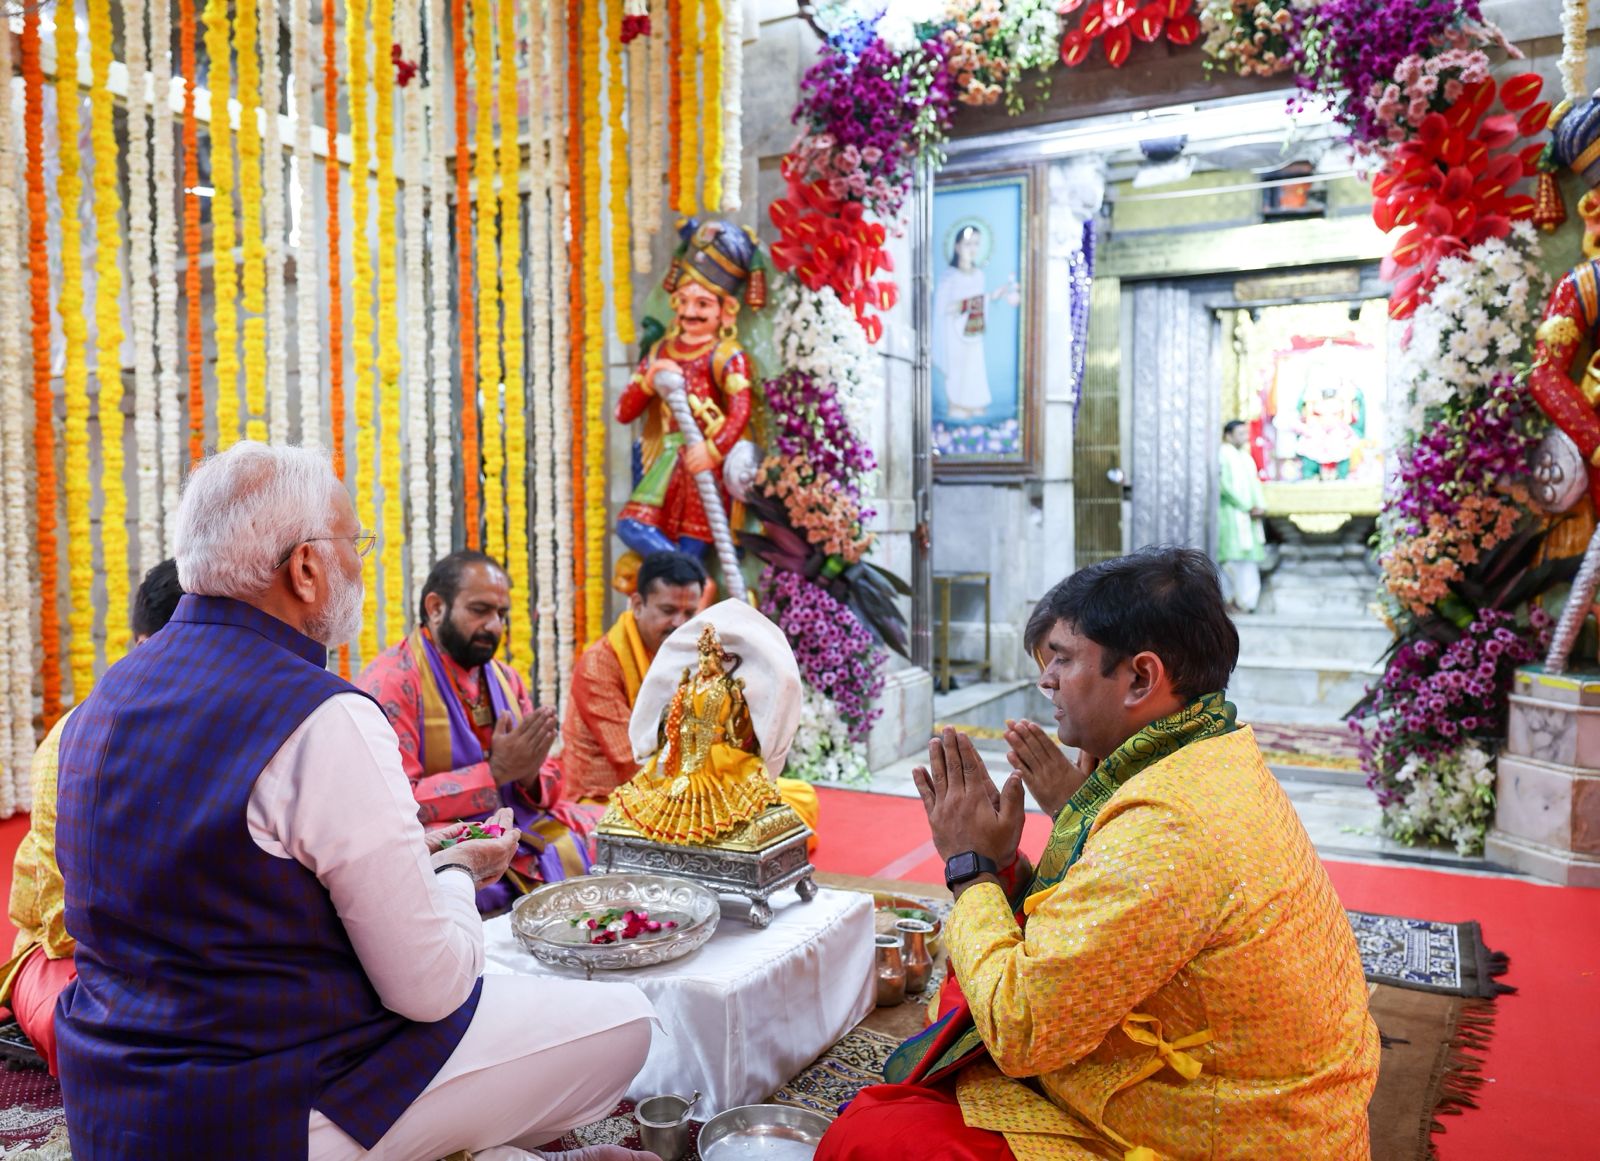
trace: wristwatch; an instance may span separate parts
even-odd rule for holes
[[[964,851],[953,856],[945,863],[945,879],[947,887],[951,890],[984,874],[998,875],[999,867],[994,861],[973,851]]]

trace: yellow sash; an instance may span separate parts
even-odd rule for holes
[[[645,675],[649,668],[651,659],[644,647],[633,612],[630,608],[621,614],[606,633],[606,638],[620,662],[629,705],[635,704]]]

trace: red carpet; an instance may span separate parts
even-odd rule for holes
[[[1477,1109],[1441,1119],[1446,1131],[1436,1136],[1441,1161],[1518,1161],[1522,1158],[1600,1156],[1600,1097],[1588,1058],[1600,1040],[1600,891],[1558,888],[1515,879],[1474,876],[1400,866],[1327,863],[1330,876],[1347,908],[1444,921],[1478,920],[1490,947],[1510,955],[1510,971],[1501,979],[1520,991],[1498,999],[1495,1032],[1485,1057]],[[942,880],[942,862],[932,853],[920,800],[821,788],[822,840],[814,858],[819,871],[935,882]],[[1036,855],[1049,829],[1044,816],[1029,814],[1023,847]]]

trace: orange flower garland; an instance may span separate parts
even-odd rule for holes
[[[602,266],[600,205],[603,187],[600,159],[602,113],[598,81],[584,87],[585,101],[580,118],[584,136],[583,167],[584,197],[588,204],[584,227],[584,247],[589,259],[584,265],[584,370],[585,374],[584,463],[585,574],[591,581],[585,588],[585,626],[598,634],[604,622],[605,585],[593,582],[603,576],[608,519],[605,501],[605,444],[607,429],[604,416],[605,380],[603,316],[605,289]],[[601,66],[601,31],[598,21],[583,21],[584,74],[598,79]]]
[[[520,266],[523,256],[520,186],[521,152],[518,137],[519,104],[516,70],[517,43],[515,7],[511,0],[501,0],[499,12],[500,212],[500,262],[503,317],[506,522],[505,562],[514,598],[526,607],[532,592],[529,573],[526,402],[524,371],[524,286]],[[506,636],[507,656],[511,658],[515,632],[525,632],[522,620],[515,618]]]
[[[565,114],[568,134],[569,244],[568,274],[570,303],[569,372],[570,414],[573,430],[571,466],[573,599],[575,651],[585,648],[588,642],[587,601],[578,601],[578,594],[587,594],[585,537],[587,530],[584,508],[586,442],[580,438],[585,417],[583,355],[586,348],[585,333],[588,312],[583,298],[586,285],[584,266],[588,208],[584,176],[583,34],[585,22],[579,0],[567,0],[567,82],[569,95]]]
[[[78,212],[83,192],[80,158],[74,146],[58,149],[57,210],[60,226],[61,282],[57,305],[65,341],[63,380],[66,417],[64,432],[68,570],[70,599],[68,657],[74,700],[80,703],[88,694],[94,678],[93,605],[93,558],[89,524],[91,481],[88,439],[87,336],[84,303],[81,227]],[[77,69],[69,63],[58,68],[55,80],[59,141],[76,144],[81,134]],[[70,17],[56,23],[56,61],[77,62],[77,24]]]
[[[668,127],[667,154],[673,163],[667,165],[668,189],[668,205],[677,213],[681,199],[681,184],[683,175],[680,169],[683,133],[681,100],[682,74],[680,68],[680,57],[682,52],[683,18],[680,6],[683,0],[667,0],[667,36],[670,43],[668,67]]]
[[[701,133],[704,180],[704,206],[713,210],[721,205],[723,194],[723,158],[724,150],[723,127],[723,97],[725,32],[723,26],[722,0],[702,0],[705,23],[703,45],[704,59],[701,98],[703,111]]]
[[[36,498],[35,533],[38,556],[39,623],[42,652],[43,719],[48,730],[61,715],[62,705],[58,595],[57,492],[50,350],[50,278],[47,225],[48,221],[43,135],[44,103],[39,10],[33,5],[24,10],[21,56],[24,81],[28,242],[35,419],[33,436]]]
[[[378,267],[378,403],[384,454],[375,460],[384,497],[380,541],[383,594],[383,637],[378,643],[381,648],[405,636],[404,513],[401,484],[400,383],[402,369],[398,309],[398,254],[396,211],[398,196],[394,159],[394,105],[395,69],[386,47],[395,45],[393,0],[375,0],[373,7],[375,142],[377,169]]]
[[[624,346],[631,348],[636,341],[633,313],[630,257],[631,243],[628,205],[630,181],[629,132],[624,118],[627,101],[624,58],[628,51],[616,33],[622,24],[624,0],[610,0],[609,10],[611,23],[606,41],[608,48],[608,79],[609,167],[607,175],[610,195],[611,259],[616,335]]]
[[[367,226],[370,218],[369,167],[369,68],[366,0],[347,0],[345,22],[349,84],[352,208],[352,319],[354,418],[356,427],[355,502],[357,519],[368,531],[377,528],[377,513],[373,474],[375,469],[373,354],[373,293],[374,273]],[[363,665],[378,655],[378,568],[364,568],[365,607],[371,615],[364,617],[359,640],[359,655]]]
[[[673,206],[679,214],[686,216],[696,214],[698,207],[699,173],[699,128],[686,118],[679,105],[674,103],[675,119],[678,125],[677,148],[677,162],[680,169],[678,197]],[[680,0],[678,18],[682,37],[675,60],[681,73],[677,87],[680,103],[683,93],[701,94],[699,71],[703,49],[700,24],[701,8],[699,0]],[[720,107],[712,112],[720,117]]]
[[[200,205],[196,189],[199,184],[198,118],[196,112],[196,28],[194,0],[180,0],[181,65],[184,81],[182,118],[184,210],[186,347],[188,380],[189,456],[191,463],[200,461],[204,453],[205,405],[203,384],[204,366],[201,303],[202,295]]]
[[[497,170],[494,135],[495,91],[493,23],[490,0],[477,0],[473,14],[475,141],[475,200],[477,211],[476,249],[478,284],[478,398],[481,407],[484,529],[484,550],[497,560],[504,561],[503,439],[501,426],[500,293],[497,262],[498,208],[494,188]]]
[[[127,497],[123,479],[125,428],[122,406],[123,390],[120,350],[123,337],[119,298],[121,292],[118,152],[113,121],[114,99],[109,87],[113,31],[109,0],[89,0],[88,9],[91,58],[91,143],[94,162],[94,211],[96,226],[96,300],[97,402],[101,450],[101,548],[106,600],[104,615],[105,656],[108,663],[120,659],[130,645],[129,540],[126,521]],[[89,690],[74,685],[74,697],[81,701]],[[88,604],[87,589],[80,591]]]
[[[224,450],[239,439],[237,269],[234,256],[235,218],[233,203],[233,141],[228,108],[230,57],[229,0],[208,0],[204,15],[212,115],[210,121],[213,231],[214,330],[217,353],[215,372],[216,392],[217,447]]]
[[[332,467],[342,481],[346,476],[342,272],[338,151],[338,80],[335,0],[324,0],[322,14],[324,69],[323,87],[326,140],[325,187],[327,208],[326,225],[328,246],[329,334],[328,354],[330,383],[329,408]],[[341,648],[341,673],[348,676],[348,645]]]
[[[235,28],[235,50],[237,61],[237,90],[240,112],[238,135],[239,183],[243,261],[242,280],[244,390],[246,403],[246,437],[261,441],[268,439],[266,387],[266,248],[262,228],[263,191],[262,146],[258,115],[261,102],[261,65],[258,44],[259,13],[257,0],[237,0]]]
[[[477,354],[472,261],[472,203],[469,180],[471,169],[470,150],[466,147],[468,132],[466,50],[468,30],[464,0],[451,0],[453,63],[453,91],[455,106],[456,241],[457,245],[462,409],[463,511],[466,548],[480,548],[480,465],[476,360]]]

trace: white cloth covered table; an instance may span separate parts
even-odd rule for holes
[[[873,898],[862,893],[822,889],[811,903],[802,903],[792,888],[773,896],[774,918],[765,931],[749,927],[737,903],[727,909],[708,944],[688,956],[656,967],[595,974],[596,983],[609,980],[634,984],[654,1003],[661,1023],[644,1066],[626,1092],[631,1101],[672,1091],[688,1097],[696,1087],[704,1094],[693,1115],[700,1120],[739,1105],[762,1102],[865,1017],[874,1005]],[[485,922],[486,974],[550,975],[571,978],[573,973],[543,965],[524,950],[511,930],[509,914]]]

